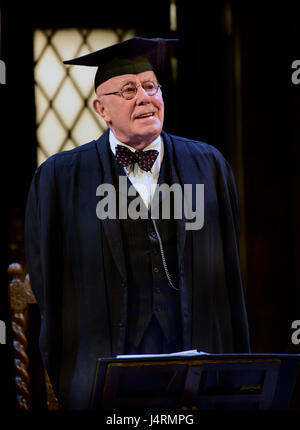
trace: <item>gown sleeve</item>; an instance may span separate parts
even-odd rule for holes
[[[225,272],[227,283],[227,292],[229,299],[231,311],[231,322],[233,334],[233,340],[236,352],[250,352],[250,345],[248,323],[244,295],[240,270],[240,245],[239,243],[240,233],[238,199],[236,185],[232,169],[225,159],[222,156],[222,163],[219,164],[218,175],[218,187],[220,210],[220,220],[222,233],[224,254]]]
[[[60,354],[61,312],[61,290],[62,280],[61,265],[62,239],[59,217],[59,210],[55,187],[54,160],[50,159],[41,166],[35,172],[28,195],[25,219],[25,249],[26,261],[30,278],[31,286],[37,300],[41,314],[40,349],[44,365],[47,370],[55,391],[58,392],[58,373]]]

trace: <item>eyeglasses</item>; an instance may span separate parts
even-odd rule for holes
[[[146,81],[141,84],[137,86],[133,83],[128,83],[119,91],[107,93],[103,94],[103,96],[110,95],[117,95],[122,97],[127,100],[131,100],[131,99],[135,98],[136,95],[139,87],[141,86],[146,93],[150,96],[151,96],[155,95],[158,91],[159,88],[161,88],[161,85],[156,82],[150,81]]]

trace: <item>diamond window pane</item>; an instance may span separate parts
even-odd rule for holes
[[[51,155],[59,151],[72,149],[93,139],[97,139],[107,128],[105,121],[94,111],[92,104],[95,97],[94,88],[94,77],[97,69],[92,67],[70,66],[63,65],[63,61],[94,51],[135,36],[134,30],[92,29],[72,28],[74,29],[48,29],[44,30],[36,29],[34,35],[35,83],[36,116],[38,145],[37,152],[38,165]]]
[[[87,39],[87,43],[91,46],[91,50],[98,50],[114,44],[118,42],[118,35],[114,32],[107,32],[107,30],[101,29],[96,29],[88,35]],[[101,41],[100,43],[98,42]]]
[[[62,145],[67,135],[66,131],[54,113],[53,110],[49,110],[43,121],[37,130],[37,134],[38,140],[43,142],[42,149],[43,147],[44,152],[50,156],[58,151]]]
[[[36,119],[37,123],[39,123],[44,115],[49,106],[49,102],[47,98],[44,95],[40,88],[37,85],[35,92],[36,113]]]
[[[51,42],[54,47],[62,60],[66,60],[74,57],[78,55],[78,52],[83,42],[82,34],[76,29],[69,29],[67,30],[58,30],[53,36]]]
[[[35,32],[34,39],[34,57],[35,61],[39,58],[43,50],[47,45],[47,38],[45,34],[42,31],[38,30]]]
[[[99,129],[99,125],[95,120],[92,114],[88,109],[84,109],[84,110],[79,120],[71,131],[71,135],[75,142],[80,145],[94,139],[96,139],[100,136]]]
[[[62,119],[62,121],[69,130],[72,127],[78,114],[80,110],[84,104],[82,99],[76,90],[71,80],[68,77],[64,82],[57,95],[53,103],[53,107],[54,107],[59,115]]]
[[[78,89],[83,98],[87,98],[93,90],[93,84],[96,71],[96,68],[92,67],[74,66],[69,66],[70,70],[70,75],[73,80],[77,86]],[[86,49],[79,51],[79,56],[86,54]]]
[[[43,89],[49,98],[53,98],[56,91],[63,78],[66,74],[65,68],[57,58],[54,51],[51,46],[48,46],[44,52],[35,69],[35,78],[37,82]]]

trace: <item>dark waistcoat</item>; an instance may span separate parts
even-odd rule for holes
[[[158,237],[149,210],[147,219],[133,219],[129,218],[119,220],[121,231],[126,265],[128,286],[127,307],[127,322],[125,344],[125,353],[132,352],[130,345],[137,348],[141,343],[149,345],[145,336],[162,337],[163,341],[154,344],[169,344],[173,348],[177,349],[181,347],[181,324],[180,293],[178,289],[178,270],[176,224],[173,218],[173,202],[171,197],[171,204],[170,219],[157,219],[156,224],[161,240],[169,274],[174,288],[169,283],[162,260]],[[170,184],[169,164],[164,160],[161,167],[158,184]],[[114,168],[114,178],[117,190],[119,176],[125,174],[112,155],[112,161]],[[165,349],[160,351],[136,350],[140,353],[155,353],[172,352]],[[134,196],[127,196],[128,207],[138,195],[138,193]],[[161,210],[162,198],[160,194],[158,203]],[[127,178],[127,189],[133,184]],[[147,212],[143,205],[145,213]]]

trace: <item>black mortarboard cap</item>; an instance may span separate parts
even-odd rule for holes
[[[151,39],[139,37],[135,37],[94,52],[69,60],[64,61],[64,64],[90,66],[98,67],[95,77],[95,90],[100,84],[113,77],[124,74],[135,74],[150,70],[152,70],[158,74],[160,73],[165,61],[169,58],[172,49],[176,46],[178,39],[173,39],[153,38]]]

